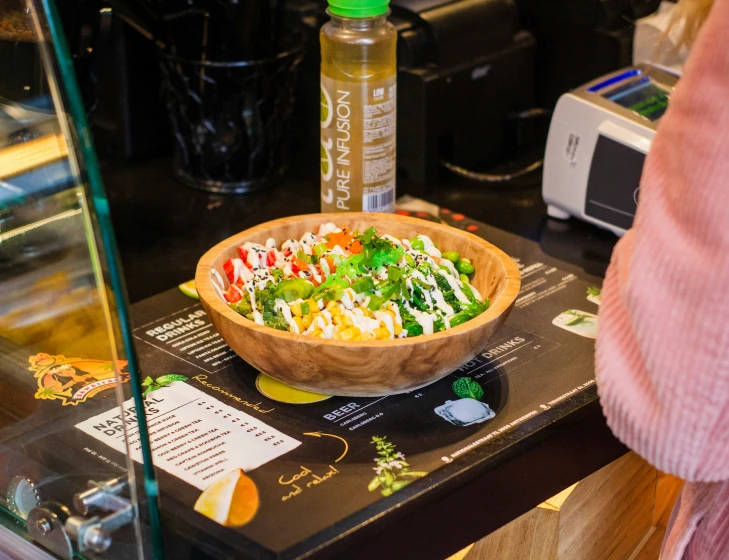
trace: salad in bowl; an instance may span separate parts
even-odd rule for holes
[[[352,231],[347,227],[328,222],[320,225],[316,232],[309,231],[297,238],[287,239],[280,243],[269,237],[264,244],[247,241],[237,246],[237,255],[224,263],[222,269],[227,278],[227,283],[218,271],[212,269],[214,289],[229,307],[250,321],[279,330],[315,338],[357,341],[398,339],[422,336],[451,329],[476,317],[488,309],[489,303],[469,281],[476,271],[467,255],[439,248],[425,232],[410,238],[399,238],[370,226],[363,231]]]
[[[507,254],[481,237],[450,226],[401,215],[353,212],[291,216],[259,224],[219,242],[202,256],[196,270],[195,283],[200,302],[220,336],[248,365],[302,391],[346,396],[382,396],[410,391],[438,380],[469,361],[485,347],[510,314],[520,288],[519,268]],[[245,376],[245,370],[231,364],[230,371]]]

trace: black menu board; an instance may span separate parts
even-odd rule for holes
[[[545,255],[535,243],[446,212],[441,217],[494,243],[516,260],[522,272],[522,288],[509,319],[483,351],[464,366],[430,386],[400,395],[376,398],[315,397],[280,388],[233,353],[216,332],[199,303],[174,289],[133,306],[137,349],[147,390],[148,422],[159,477],[163,515],[171,532],[194,538],[219,554],[293,558],[322,549],[374,517],[393,512],[402,502],[420,499],[433,487],[485,456],[527,436],[570,411],[569,405],[588,392],[594,397],[593,359],[600,281]],[[109,410],[78,424],[87,453],[119,464],[123,445],[116,425],[118,410]],[[309,403],[280,402],[284,400],[313,401]]]

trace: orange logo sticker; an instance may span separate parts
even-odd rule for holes
[[[114,363],[110,361],[80,358],[67,358],[62,355],[52,356],[44,353],[29,357],[29,370],[34,372],[34,376],[38,382],[38,389],[34,396],[39,400],[60,400],[63,406],[79,404],[94,396],[102,391],[113,388],[117,385],[117,380]],[[129,381],[129,373],[123,371],[128,362],[118,359],[116,366],[122,383]]]

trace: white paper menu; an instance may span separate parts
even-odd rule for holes
[[[149,394],[145,401],[149,433],[155,466],[202,490],[237,467],[250,471],[294,449],[301,443],[252,416],[236,409],[183,382],[175,382]],[[79,423],[75,427],[120,452],[126,453],[123,425],[127,427],[133,460],[142,462],[134,403],[131,399],[124,403],[124,417],[118,407]]]

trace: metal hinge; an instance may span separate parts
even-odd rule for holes
[[[29,533],[32,539],[64,559],[72,560],[74,552],[71,540],[76,541],[79,553],[90,551],[99,553],[105,551],[112,545],[112,532],[132,522],[134,518],[134,506],[128,498],[122,496],[128,489],[128,477],[125,475],[108,481],[101,482],[89,481],[89,489],[74,495],[74,507],[81,515],[71,516],[68,508],[56,503],[45,503],[31,510],[27,519]]]

